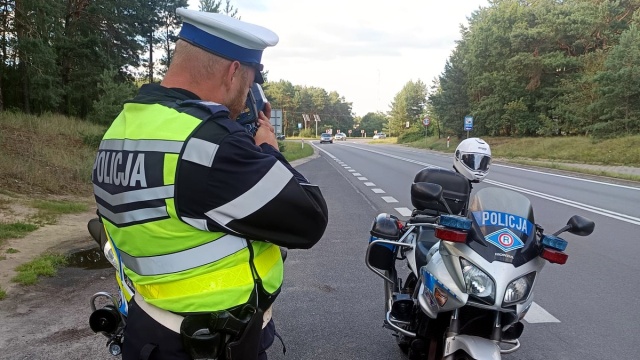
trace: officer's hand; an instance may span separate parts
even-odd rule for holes
[[[264,107],[263,112],[267,120],[268,122],[271,116],[271,107],[270,103],[266,102]]]
[[[278,145],[276,138],[274,129],[270,122],[269,118],[266,114],[270,115],[271,107],[269,103],[267,103],[264,110],[265,112],[260,111],[258,121],[260,126],[259,127],[254,138],[257,145],[260,145],[264,143],[270,144],[272,146],[277,150],[279,150]]]

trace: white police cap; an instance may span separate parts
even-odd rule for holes
[[[230,60],[236,60],[257,69],[255,82],[264,83],[261,72],[263,68],[261,60],[263,50],[269,46],[275,46],[279,40],[278,36],[273,31],[257,25],[249,23],[221,14],[178,8],[175,12],[183,18],[183,25],[178,37],[183,40],[214,54]]]

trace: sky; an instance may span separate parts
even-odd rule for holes
[[[320,87],[329,92],[336,91],[348,102],[352,102],[354,115],[363,116],[370,112],[388,112],[393,99],[407,82],[420,80],[430,86],[433,79],[441,74],[447,60],[455,46],[455,41],[460,39],[460,24],[467,25],[467,18],[481,6],[487,6],[487,0],[312,0],[232,0],[231,4],[237,8],[241,20],[263,26],[277,33],[280,39],[278,45],[265,49],[262,59],[269,81],[287,80],[296,85]],[[199,0],[189,0],[189,7],[198,10]]]

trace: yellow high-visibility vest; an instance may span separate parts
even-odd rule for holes
[[[175,208],[174,188],[177,166],[182,159],[199,156],[213,144],[190,136],[216,108],[212,106],[210,114],[204,111],[186,113],[164,105],[153,104],[127,103],[106,133],[100,145],[93,172],[94,191],[99,211],[107,232],[118,250],[126,274],[132,282],[136,291],[149,303],[166,310],[179,313],[204,312],[228,309],[248,302],[256,281],[249,263],[251,245],[255,268],[267,295],[276,293],[282,285],[283,275],[282,257],[278,246],[263,241],[249,241],[241,237],[223,233],[200,230],[180,219]]]

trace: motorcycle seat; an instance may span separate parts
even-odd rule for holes
[[[417,215],[413,216],[409,219],[409,224],[416,223],[436,223],[439,217],[435,216],[431,216],[422,214],[421,215]]]
[[[435,229],[429,227],[421,226],[417,228],[417,234],[415,255],[416,259],[416,265],[418,269],[427,264],[427,255],[430,250],[439,240],[439,239],[435,237]]]

